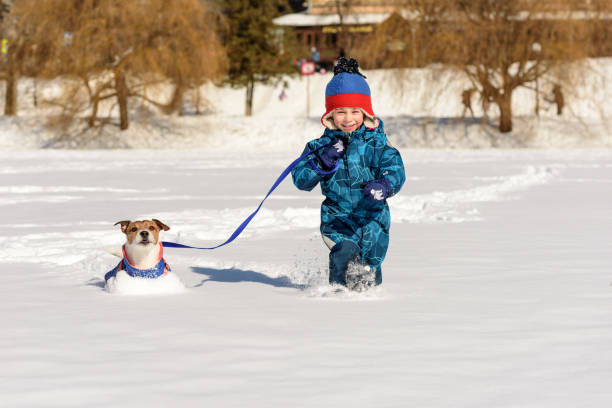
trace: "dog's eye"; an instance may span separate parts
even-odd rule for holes
[[[149,230],[154,231],[156,228],[152,226],[151,227],[150,225]]]
[[[138,230],[136,229],[138,228],[134,227],[130,229],[130,232],[135,232]]]

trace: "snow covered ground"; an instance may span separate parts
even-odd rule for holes
[[[245,89],[220,88],[209,85],[200,88],[200,95],[209,102],[201,105],[202,115],[195,115],[192,92],[186,93],[184,117],[163,115],[156,109],[137,100],[129,100],[131,126],[125,132],[118,131],[117,106],[114,100],[100,106],[100,117],[105,119],[110,108],[112,125],[81,134],[82,126],[71,130],[69,138],[59,138],[56,130],[46,127],[48,116],[59,113],[43,103],[60,91],[58,82],[37,82],[24,77],[19,84],[19,112],[16,118],[0,117],[0,150],[38,149],[42,147],[100,149],[115,148],[164,149],[187,149],[200,148],[220,150],[234,150],[238,147],[278,152],[290,151],[321,133],[320,117],[324,112],[325,87],[332,73],[304,78],[287,78],[286,99],[278,99],[284,84],[273,86],[258,85],[254,90],[254,117],[244,118]],[[384,121],[387,134],[396,146],[411,148],[462,148],[466,149],[497,148],[612,148],[612,62],[612,58],[603,58],[583,64],[580,72],[573,72],[573,86],[564,88],[566,105],[562,116],[556,116],[556,105],[551,101],[552,78],[543,78],[540,83],[540,117],[534,115],[535,91],[519,87],[513,94],[514,131],[508,135],[497,132],[498,112],[493,105],[489,110],[490,122],[484,121],[480,101],[476,95],[472,101],[475,117],[468,114],[462,119],[461,91],[473,86],[459,75],[433,68],[406,70],[375,70],[366,72],[371,89],[374,112]],[[160,87],[155,94],[152,89],[150,96],[162,101],[172,90],[168,87]],[[307,90],[310,94],[308,111],[306,107]],[[34,107],[35,94],[39,107]],[[0,82],[0,96],[4,95]]]
[[[522,407],[544,408],[607,407],[612,399],[612,259],[611,250],[612,150],[402,150],[408,179],[402,193],[390,200],[393,220],[389,253],[383,267],[384,285],[370,294],[333,294],[326,285],[327,251],[318,234],[320,192],[302,193],[285,180],[237,242],[214,251],[166,249],[165,257],[186,288],[176,294],[127,296],[105,292],[101,277],[118,261],[103,248],[119,248],[123,239],[114,221],[157,217],[172,227],[163,239],[207,246],[223,241],[257,204],[280,172],[302,149],[299,141],[282,152],[173,150],[81,151],[41,150],[0,152],[0,258],[4,274],[0,288],[0,398],[6,407],[262,406],[323,407]]]
[[[367,71],[375,112],[383,119],[391,142],[402,150],[408,179],[402,192],[390,200],[392,215],[391,242],[380,288],[363,294],[335,293],[326,285],[328,252],[318,234],[320,192],[302,193],[285,180],[241,236],[231,245],[212,251],[166,249],[165,257],[177,278],[105,290],[102,277],[119,261],[104,249],[121,247],[123,237],[115,221],[157,217],[171,227],[164,240],[209,247],[224,241],[256,206],[281,171],[302,151],[305,142],[320,135],[324,88],[330,76],[310,77],[310,117],[305,112],[306,80],[289,79],[288,99],[279,100],[280,87],[256,87],[254,117],[242,118],[244,91],[207,87],[201,93],[215,104],[205,115],[195,115],[188,105],[186,117],[167,116],[133,103],[130,130],[120,133],[114,125],[65,140],[43,125],[50,108],[33,106],[34,82],[21,80],[19,117],[0,117],[0,262],[4,272],[0,291],[0,406],[23,407],[247,406],[544,408],[607,407],[612,399],[612,263],[610,203],[612,199],[612,76],[612,60],[593,61],[584,82],[566,95],[567,111],[558,118],[551,103],[541,100],[541,118],[533,117],[534,93],[524,89],[514,95],[515,131],[501,136],[491,124],[483,124],[475,101],[476,119],[461,120],[460,92],[468,85],[434,70],[415,70],[403,75],[408,87],[399,89],[397,71]],[[57,91],[57,82],[36,85],[38,101]],[[100,150],[62,150],[47,147]]]

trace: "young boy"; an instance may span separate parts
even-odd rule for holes
[[[399,152],[388,144],[382,122],[374,115],[371,105],[370,90],[354,59],[340,58],[334,70],[334,76],[326,88],[326,111],[321,120],[326,129],[321,137],[307,143],[304,153],[319,148],[306,160],[301,161],[292,171],[293,182],[299,189],[309,191],[320,183],[323,194],[326,198],[321,207],[321,231],[324,242],[331,250],[329,258],[329,282],[346,286],[351,290],[360,290],[382,283],[381,265],[385,257],[389,240],[390,214],[386,199],[397,193],[405,181],[404,166]]]

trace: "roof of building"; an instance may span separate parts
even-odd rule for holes
[[[281,16],[273,20],[276,25],[283,26],[303,27],[314,26],[328,26],[341,24],[340,18],[337,13],[331,14],[309,14],[304,12],[300,13],[294,13]],[[579,11],[571,11],[567,12],[542,12],[534,13],[522,12],[516,15],[513,19],[520,20],[536,19],[549,20],[579,20],[600,19],[607,20],[612,19],[612,13],[602,13]],[[386,20],[391,16],[392,12],[385,12],[381,13],[353,13],[344,15],[342,24],[356,25],[373,24],[379,24]],[[407,20],[417,19],[419,15],[415,12],[411,12],[406,10],[400,10],[398,14]],[[458,17],[448,17],[449,20],[453,20]]]
[[[294,13],[281,16],[273,20],[276,25],[283,26],[292,26],[296,27],[313,26],[322,26],[337,25],[341,24],[340,18],[338,14],[316,14]],[[348,14],[343,16],[343,24],[359,25],[362,24],[378,24],[386,20],[392,13],[364,13],[362,14]]]

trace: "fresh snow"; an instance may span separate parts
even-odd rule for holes
[[[177,274],[173,273],[168,273],[156,279],[140,278],[134,278],[130,276],[124,271],[119,271],[116,276],[109,279],[104,288],[111,294],[128,295],[162,295],[184,293],[185,287]]]
[[[559,119],[544,101],[541,118],[533,118],[533,97],[529,91],[517,92],[515,132],[503,136],[477,118],[461,121],[460,92],[464,86],[433,70],[410,70],[411,88],[395,94],[395,71],[367,71],[376,111],[384,121],[390,141],[401,150],[408,178],[402,192],[389,200],[392,215],[391,242],[383,268],[383,285],[360,294],[327,285],[328,250],[318,233],[321,190],[299,192],[288,179],[278,187],[238,240],[214,251],[166,248],[164,256],[174,272],[158,280],[135,280],[121,274],[106,287],[102,276],[119,262],[106,249],[119,250],[125,238],[114,223],[119,220],[158,218],[172,227],[161,238],[200,247],[221,244],[257,206],[278,175],[302,152],[305,142],[321,135],[322,94],[329,76],[310,77],[311,117],[305,118],[305,79],[289,79],[288,99],[278,101],[279,87],[256,87],[255,116],[242,118],[243,90],[203,88],[201,93],[216,104],[206,114],[165,117],[146,107],[131,107],[149,120],[120,133],[113,125],[70,139],[61,139],[40,120],[51,109],[32,107],[32,80],[20,81],[20,116],[0,119],[0,257],[4,275],[0,289],[0,406],[15,407],[201,407],[242,407],[247,406],[544,408],[607,407],[612,399],[612,262],[611,247],[612,155],[609,60],[591,61],[593,74],[567,98],[568,112]],[[38,83],[39,98],[57,91],[58,83]],[[81,150],[44,149],[74,147]]]
[[[124,239],[114,221],[157,217],[172,226],[163,239],[208,246],[222,242],[256,206],[279,173],[303,148],[296,145],[293,153],[246,155],[237,167],[225,154],[203,151],[37,151],[0,153],[5,171],[0,175],[0,256],[4,271],[0,293],[3,329],[0,344],[2,405],[14,407],[61,406],[240,406],[469,407],[605,407],[612,398],[612,351],[612,258],[610,249],[612,173],[611,150],[550,151],[488,150],[478,151],[402,150],[408,179],[402,193],[390,200],[393,221],[389,254],[383,266],[383,286],[359,295],[326,285],[328,251],[318,235],[320,192],[300,192],[286,180],[234,244],[212,251],[166,249],[165,256],[174,273],[172,281],[130,282],[105,290],[102,276],[119,261],[104,248],[119,248]]]

